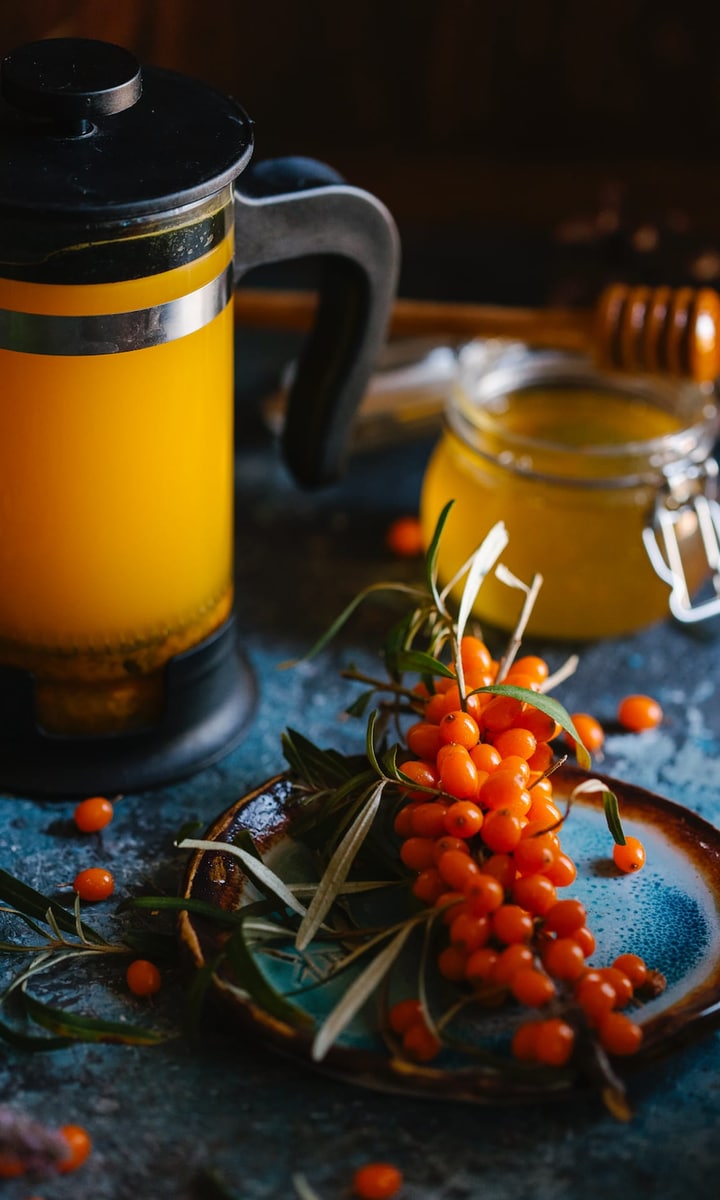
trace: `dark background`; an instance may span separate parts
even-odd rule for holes
[[[3,0],[0,10],[0,52],[36,37],[82,35],[114,40],[134,50],[141,60],[191,73],[238,97],[256,122],[256,157],[301,153],[329,161],[351,182],[375,192],[393,211],[404,239],[403,292],[501,302],[587,302],[607,280],[713,283],[720,282],[720,72],[720,7],[691,0],[362,0],[354,4],[328,0]]]

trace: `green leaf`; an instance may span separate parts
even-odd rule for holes
[[[382,776],[383,772],[377,757],[374,744],[375,736],[375,729],[379,715],[376,709],[369,715],[366,733],[366,741],[365,745],[366,755],[373,769],[377,775]]]
[[[577,761],[585,770],[591,766],[591,758],[580,737],[567,710],[554,697],[510,684],[492,684],[474,690],[472,694],[481,693],[490,693],[494,695],[506,695],[528,703],[548,715],[575,740]]]
[[[413,927],[409,922],[402,928],[385,948],[376,955],[361,974],[357,976],[339,1002],[328,1015],[317,1033],[313,1043],[312,1054],[313,1061],[321,1061],[334,1042],[350,1022],[393,965],[402,950]]]
[[[55,1034],[70,1040],[95,1043],[112,1043],[132,1045],[154,1045],[168,1040],[169,1035],[137,1027],[126,1023],[112,1022],[76,1014],[47,1005],[31,996],[27,991],[23,991],[22,1000],[28,1016],[37,1024]]]
[[[454,670],[450,667],[433,656],[425,652],[417,650],[407,650],[399,654],[397,659],[399,670],[403,672],[417,672],[452,679],[456,678]]]
[[[364,716],[375,694],[373,688],[360,694],[351,704],[346,707],[345,711],[349,716],[361,718]]]
[[[296,949],[301,950],[305,949],[322,923],[346,879],[359,849],[368,833],[377,812],[385,785],[385,781],[381,781],[370,794],[367,801],[331,858],[304,917],[300,924],[296,938]]]
[[[615,843],[619,845],[626,845],[626,840],[619,812],[618,800],[616,794],[609,789],[605,789],[602,794],[603,798],[603,805],[605,817],[608,828]]]
[[[140,896],[126,899],[118,907],[116,911],[120,913],[134,909],[180,912],[187,911],[214,921],[218,924],[233,927],[239,923],[238,913],[225,911],[208,902],[191,898],[160,896]]]
[[[428,588],[438,609],[443,609],[437,586],[437,564],[439,547],[444,527],[450,512],[455,502],[450,499],[443,508],[438,518],[426,555],[426,579]]]
[[[0,868],[0,898],[28,917],[46,924],[48,912],[52,914],[62,932],[73,934],[77,932],[75,915],[58,903],[19,880]],[[106,939],[90,926],[83,922],[81,926],[84,937],[98,945],[107,945]]]
[[[259,968],[254,956],[247,943],[242,925],[228,940],[225,946],[225,953],[237,985],[244,991],[261,1007],[264,1012],[296,1028],[312,1026],[313,1022],[309,1014],[291,1002],[271,985]]]
[[[416,598],[424,598],[416,589],[391,581],[383,581],[368,586],[360,591],[332,623],[330,626],[302,657],[302,661],[306,661],[315,656],[326,646],[347,622],[363,601],[373,594],[381,592],[396,592]],[[285,666],[296,665],[292,662],[280,665]]]
[[[284,755],[293,773],[311,786],[317,787],[334,786],[347,779],[352,773],[351,766],[346,758],[334,750],[322,750],[294,729],[286,729],[281,735],[281,744]]]
[[[22,1033],[4,1022],[0,1021],[0,1039],[20,1050],[29,1051],[52,1051],[65,1048],[72,1044],[72,1039],[65,1037],[54,1037],[46,1035],[34,1035]]]

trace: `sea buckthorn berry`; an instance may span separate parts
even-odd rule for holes
[[[500,854],[506,854],[514,851],[520,840],[522,829],[522,819],[508,810],[498,809],[487,814],[480,832],[480,837],[490,850]]]
[[[548,943],[543,952],[543,962],[549,974],[558,979],[573,981],[579,978],[585,969],[585,957],[581,948],[572,938],[562,937]]]
[[[403,1035],[413,1023],[422,1018],[422,1008],[419,999],[409,998],[393,1004],[388,1012],[388,1022],[392,1031],[399,1035]]]
[[[444,757],[439,769],[440,775],[440,786],[445,793],[458,799],[469,799],[477,796],[479,783],[477,768],[470,757],[466,748],[456,745],[455,752]]]
[[[526,760],[518,755],[509,754],[504,755],[499,770],[507,772],[520,782],[525,788],[529,781],[531,773]]]
[[[540,742],[532,755],[528,760],[528,765],[532,771],[544,772],[548,770],[554,761],[554,753],[552,748],[547,742]]]
[[[420,837],[439,838],[446,832],[445,821],[448,806],[438,800],[429,802],[421,802],[416,805],[410,815],[410,823],[413,834]]]
[[[73,888],[82,900],[89,902],[96,902],[108,898],[114,890],[114,880],[112,874],[104,868],[89,868],[78,872],[73,883]]]
[[[537,740],[530,730],[515,726],[501,732],[495,736],[493,744],[504,759],[510,756],[516,756],[527,762],[537,748]]]
[[[441,740],[438,725],[425,721],[420,721],[409,727],[406,733],[405,738],[408,748],[418,759],[433,761],[441,744]]]
[[[417,899],[429,906],[434,905],[439,897],[445,889],[445,884],[436,867],[434,866],[421,871],[413,882],[411,890]]]
[[[61,1161],[57,1168],[60,1173],[67,1173],[74,1171],[86,1161],[92,1151],[92,1142],[87,1130],[81,1126],[73,1124],[68,1124],[60,1127],[59,1132],[68,1144],[68,1156]]]
[[[437,866],[440,876],[451,889],[463,892],[470,880],[479,874],[479,868],[472,858],[465,851],[447,850],[438,859]]]
[[[440,856],[448,850],[457,850],[469,856],[469,849],[466,840],[447,834],[445,834],[434,841],[434,860],[436,865],[439,860]]]
[[[576,899],[564,899],[559,901],[545,914],[545,927],[561,937],[571,936],[575,931],[585,924],[587,917],[587,912],[582,902]]]
[[[603,967],[598,969],[601,977],[611,983],[616,993],[616,1008],[622,1008],[629,1003],[633,996],[634,989],[630,978],[621,970],[615,967]]]
[[[604,731],[600,723],[592,715],[585,713],[573,713],[570,717],[582,743],[591,754],[600,750],[604,743],[605,739]],[[572,750],[576,748],[576,739],[566,731],[564,737],[567,744]]]
[[[554,835],[546,833],[536,835],[525,836],[528,826],[523,829],[521,839],[514,851],[514,857],[517,870],[522,874],[544,873],[554,861],[557,854],[556,841]]]
[[[412,817],[413,811],[416,806],[415,803],[405,805],[397,811],[393,823],[394,832],[401,838],[407,838],[411,836],[413,831],[412,826]]]
[[[540,873],[522,875],[515,880],[512,886],[512,893],[514,901],[535,916],[544,916],[556,902],[557,898],[556,888],[546,876]]]
[[[400,849],[400,857],[405,866],[412,870],[420,872],[434,865],[434,839],[413,836],[404,841]]]
[[[574,882],[577,876],[577,869],[572,859],[565,853],[561,851],[556,857],[552,864],[543,872],[551,881],[556,887],[563,887],[568,886]]]
[[[554,983],[544,972],[531,967],[521,968],[514,974],[510,984],[510,989],[517,1000],[524,1005],[531,1007],[541,1007],[552,999],[556,991]]]
[[[84,833],[96,832],[104,828],[112,821],[114,810],[112,802],[104,797],[97,796],[88,798],[82,801],[75,807],[73,817],[77,829]]]
[[[445,978],[454,982],[458,982],[464,979],[468,954],[457,946],[452,945],[442,950],[438,957],[437,964],[439,973]]]
[[[538,683],[542,683],[549,677],[549,670],[548,665],[545,660],[538,656],[532,655],[525,655],[516,659],[512,666],[510,673],[514,675],[516,673],[528,676],[535,680]]]
[[[529,789],[531,800],[531,804],[527,815],[530,822],[540,821],[544,828],[549,828],[559,823],[562,819],[562,815],[559,809],[552,800],[547,798],[542,794],[536,793],[536,788],[532,786]]]
[[[401,773],[425,790],[417,790],[401,785],[406,793],[409,799],[426,802],[432,799],[431,791],[438,789],[438,773],[432,765],[422,760],[411,760],[404,763],[400,766]]]
[[[482,671],[488,671],[492,665],[492,656],[486,644],[480,639],[471,635],[464,635],[460,641],[460,656],[464,670],[476,669]]]
[[[0,1153],[0,1179],[8,1179],[22,1177],[26,1172],[26,1165],[18,1154],[9,1151]]]
[[[525,789],[524,784],[512,771],[507,771],[501,766],[484,781],[477,796],[484,807],[491,809],[502,809],[518,799]]]
[[[411,1025],[404,1034],[402,1039],[404,1051],[415,1061],[422,1062],[432,1061],[439,1053],[442,1046],[436,1036],[421,1019]]]
[[[513,666],[502,682],[507,684],[530,691],[536,692],[540,690],[540,683],[530,675],[520,671],[516,671]]]
[[[575,990],[575,998],[591,1022],[596,1022],[615,1007],[616,1001],[616,993],[610,982],[595,972],[589,972],[578,979]]]
[[[502,759],[500,754],[494,746],[489,743],[482,742],[470,749],[470,755],[478,770],[490,774],[500,766]]]
[[[402,1173],[392,1164],[379,1162],[366,1164],[355,1171],[353,1178],[353,1195],[360,1200],[389,1200],[399,1192],[403,1181]]]
[[[515,943],[508,946],[499,953],[491,975],[492,982],[505,987],[510,984],[513,977],[519,969],[534,967],[534,955],[528,946],[522,943]]]
[[[478,874],[472,877],[464,889],[464,893],[469,911],[476,916],[483,916],[497,910],[504,901],[504,888],[498,879],[482,870]]]
[[[466,839],[473,837],[478,833],[483,823],[483,813],[479,807],[470,800],[459,800],[449,806],[444,815],[444,829],[450,835]]]
[[[615,866],[623,873],[633,873],[639,871],[645,865],[646,857],[645,848],[640,840],[632,836],[627,836],[623,845],[614,842],[612,855]]]
[[[611,1011],[604,1015],[598,1023],[598,1035],[603,1048],[610,1054],[618,1056],[624,1056],[636,1053],[639,1049],[642,1042],[643,1034],[641,1027],[624,1014],[616,1011]]]
[[[139,998],[153,995],[160,990],[162,983],[160,972],[155,964],[147,960],[137,959],[130,963],[126,972],[126,981],[130,991]]]
[[[484,863],[482,869],[483,873],[494,876],[500,883],[505,891],[509,891],[515,881],[517,874],[513,857],[510,853],[493,853]]]
[[[492,915],[492,921],[493,931],[498,940],[506,945],[528,941],[532,935],[534,924],[532,916],[518,905],[512,904],[502,904]]]
[[[469,713],[461,710],[446,712],[439,724],[439,732],[441,740],[446,743],[452,743],[461,745],[469,749],[476,745],[479,740],[479,731],[478,724]]]
[[[421,524],[419,518],[413,515],[403,515],[394,519],[387,528],[385,540],[388,549],[398,557],[417,557],[423,553],[424,547]]]
[[[633,732],[639,732],[655,728],[662,722],[663,712],[659,703],[650,696],[639,694],[625,696],[618,705],[617,714],[618,721],[624,728]]]
[[[595,952],[596,945],[596,940],[594,935],[590,929],[586,926],[582,926],[574,931],[571,936],[574,941],[579,945],[586,959]]]
[[[442,913],[442,919],[445,924],[450,925],[455,918],[462,912],[470,912],[463,893],[455,891],[443,891],[434,902],[434,907],[440,910],[444,910]]]
[[[511,1050],[513,1057],[521,1061],[532,1062],[537,1060],[537,1038],[540,1021],[526,1021],[517,1027],[512,1037]]]
[[[568,1062],[573,1050],[575,1034],[571,1026],[560,1018],[551,1018],[540,1023],[536,1038],[536,1057],[538,1061],[547,1065],[561,1066]]]
[[[424,718],[426,722],[437,725],[445,714],[446,710],[444,693],[440,692],[436,692],[429,698],[425,708]]]
[[[527,730],[533,734],[537,743],[543,743],[551,741],[557,735],[557,724],[554,719],[544,712],[528,704],[527,708],[521,713],[517,721],[516,726]]]
[[[500,695],[493,698],[483,709],[483,723],[485,728],[493,733],[498,733],[515,725],[522,710],[522,702],[510,696]]]
[[[634,989],[641,987],[646,981],[648,974],[648,968],[644,960],[636,954],[632,953],[623,953],[616,958],[611,965],[625,974],[630,980]]]
[[[466,966],[465,977],[471,982],[484,982],[492,977],[499,956],[498,951],[486,946],[475,951],[469,956]]]
[[[459,913],[450,924],[450,938],[451,944],[469,954],[483,947],[488,942],[491,931],[490,919],[486,916],[476,916],[469,913]]]

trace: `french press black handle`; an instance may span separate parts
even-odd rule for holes
[[[312,487],[334,481],[341,471],[353,418],[383,343],[396,288],[399,265],[399,240],[393,220],[381,202],[367,192],[348,185],[326,165],[304,158],[285,158],[252,163],[236,183],[236,277],[257,265],[308,256],[322,256],[323,267],[315,323],[303,348],[289,396],[283,436],[283,455],[296,481]]]

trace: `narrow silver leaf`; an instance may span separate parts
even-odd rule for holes
[[[260,881],[290,908],[300,915],[305,915],[306,908],[298,901],[284,881],[260,860],[240,847],[227,843],[198,839],[186,838],[176,844],[179,849],[195,849],[217,853],[221,851],[239,859],[246,868],[251,877],[255,877]]]

